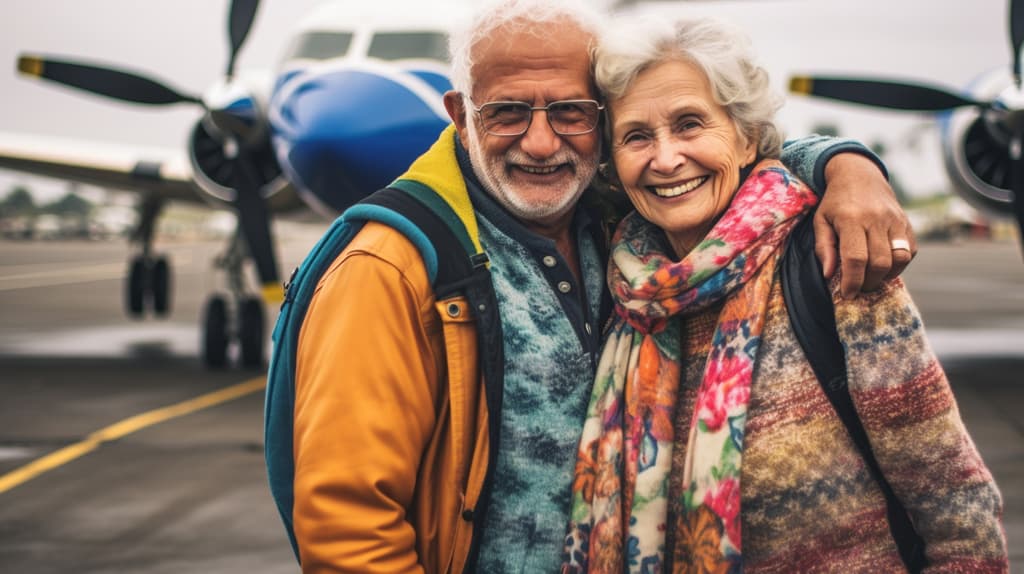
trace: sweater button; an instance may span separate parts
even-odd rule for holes
[[[461,515],[464,521],[468,522],[472,522],[474,518],[474,513],[473,509],[465,509]]]
[[[460,306],[456,303],[450,303],[447,308],[447,312],[450,317],[455,318],[459,317],[461,314],[461,310]]]

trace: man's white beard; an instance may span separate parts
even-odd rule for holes
[[[546,161],[545,165],[557,165],[567,163],[574,167],[574,177],[562,188],[553,188],[547,200],[539,202],[529,202],[515,192],[516,183],[507,176],[506,165],[512,163],[537,165],[516,148],[510,148],[503,156],[491,158],[485,155],[474,118],[467,118],[467,131],[471,163],[475,174],[487,193],[518,219],[527,223],[542,224],[553,222],[570,212],[595,175],[598,164],[597,154],[588,159],[582,157],[567,145]]]

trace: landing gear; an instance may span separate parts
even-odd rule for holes
[[[238,214],[236,232],[224,255],[216,259],[215,266],[226,272],[229,296],[216,295],[208,303],[203,324],[204,338],[204,363],[212,368],[222,367],[226,364],[228,351],[237,350],[237,360],[242,367],[256,369],[263,368],[265,337],[265,315],[261,299],[252,296],[245,286],[242,263],[251,259],[262,285],[276,284],[279,279],[271,232],[268,206],[263,194],[265,186],[271,182],[267,177],[268,156],[272,162],[273,154],[262,156],[259,140],[252,140],[253,133],[237,129],[240,124],[226,116],[211,115],[209,124],[204,120],[193,133],[193,142],[198,150],[200,141],[221,149],[211,156],[217,166],[214,171],[225,177],[216,183],[231,190],[233,197],[229,200]],[[206,169],[197,169],[203,173],[211,173]],[[218,123],[218,117],[227,123]]]
[[[131,317],[142,318],[148,307],[156,316],[163,317],[169,313],[171,305],[171,292],[172,276],[170,266],[166,257],[152,254],[152,245],[156,220],[163,208],[163,201],[153,197],[143,198],[139,206],[139,221],[130,241],[141,245],[141,253],[131,259],[124,287],[126,312]]]
[[[215,265],[226,272],[230,294],[218,293],[211,296],[205,305],[202,322],[203,340],[203,361],[208,368],[223,368],[227,366],[232,349],[236,347],[239,366],[249,369],[259,369],[263,367],[265,342],[265,315],[263,303],[259,298],[249,295],[245,287],[243,277],[243,264],[247,257],[245,239],[237,233],[224,255],[216,260]]]
[[[138,255],[131,260],[125,286],[125,299],[126,311],[130,317],[142,318],[148,306],[158,317],[164,317],[169,313],[171,304],[171,268],[165,256],[155,257],[143,255]]]

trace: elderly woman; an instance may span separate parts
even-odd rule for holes
[[[885,498],[819,384],[790,327],[777,266],[791,231],[814,207],[817,197],[778,162],[781,138],[772,120],[779,100],[770,93],[766,72],[753,63],[746,38],[716,22],[703,20],[674,24],[619,22],[596,52],[596,79],[607,100],[612,174],[637,209],[618,226],[607,277],[616,302],[578,453],[572,521],[567,539],[566,572],[905,572],[887,521]],[[924,542],[927,561],[936,571],[1005,572],[1008,566],[999,492],[962,423],[946,377],[925,339],[921,319],[900,279],[891,279],[879,291],[843,301],[835,278],[832,283],[838,333],[845,349],[850,393],[883,474],[906,508]]]

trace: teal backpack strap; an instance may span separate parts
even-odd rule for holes
[[[273,348],[268,368],[264,410],[264,449],[270,490],[283,522],[295,555],[299,556],[292,522],[294,465],[293,456],[294,375],[298,336],[308,307],[320,277],[362,227],[362,222],[354,223],[341,216],[335,220],[302,262],[293,272],[285,287],[285,295],[272,336]]]
[[[813,211],[794,228],[780,264],[781,283],[788,314],[794,332],[823,390],[863,458],[872,476],[879,485],[886,499],[888,523],[903,562],[911,573],[920,572],[927,564],[924,552],[924,541],[914,527],[905,508],[882,473],[849,392],[844,349],[838,335],[831,293],[814,250]]]
[[[491,377],[496,377],[498,409],[500,405],[501,374],[503,370],[502,341],[496,301],[485,254],[476,252],[464,226],[444,200],[428,187],[420,185],[418,189],[386,188],[375,193],[349,209],[335,221],[295,271],[286,286],[285,298],[272,337],[274,345],[268,372],[264,418],[265,453],[270,489],[297,558],[299,554],[293,526],[294,487],[293,430],[295,361],[299,334],[308,308],[320,278],[367,221],[381,222],[399,231],[416,246],[423,260],[437,299],[441,300],[458,292],[464,292],[476,317],[482,370],[491,388]],[[493,393],[488,391],[487,397],[490,408]]]
[[[482,492],[477,505],[463,514],[464,519],[473,521],[474,527],[467,564],[475,564],[479,553],[480,536],[490,503],[490,494],[500,437],[500,415],[502,407],[504,366],[503,337],[497,300],[487,263],[486,253],[477,253],[461,221],[445,201],[428,187],[409,181],[400,181],[406,194],[374,195],[366,202],[403,213],[427,236],[438,254],[436,279],[432,280],[437,301],[459,294],[466,298],[476,323],[478,362],[484,383],[485,397],[489,414],[489,459]]]

